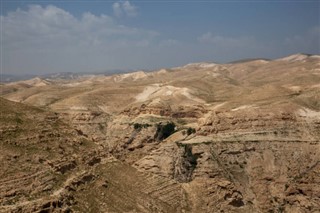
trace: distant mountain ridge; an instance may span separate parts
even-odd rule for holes
[[[117,74],[127,74],[139,71],[147,72],[146,73],[155,71],[157,70],[130,70],[112,69],[114,70],[109,70],[101,72],[85,72],[81,73],[73,72],[62,72],[52,73],[40,75],[27,74],[23,75],[5,74],[0,74],[0,83],[6,83],[18,81],[22,81],[38,77],[42,79],[55,80],[70,80],[77,79],[83,77],[102,75],[105,76],[109,76]],[[290,61],[303,60],[309,57],[320,57],[320,55],[315,54],[297,53],[280,58],[276,59],[260,58],[250,58],[237,60],[221,64],[237,64],[250,62],[257,61],[266,61],[264,62],[281,60],[284,61]],[[179,69],[183,67],[186,68],[195,68],[193,67],[206,68],[213,67],[220,64],[215,62],[199,62],[195,63],[189,63],[185,65],[172,68],[170,69]]]

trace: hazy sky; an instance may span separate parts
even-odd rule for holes
[[[320,54],[320,1],[265,0],[244,1],[238,0],[228,1],[164,0],[111,1],[95,0],[85,1],[69,0],[46,1],[0,0],[1,4],[1,72],[8,74],[41,74],[57,72],[96,72],[114,69],[153,69],[177,66],[192,62],[208,61],[221,62],[258,57],[275,58],[300,52],[316,54]]]

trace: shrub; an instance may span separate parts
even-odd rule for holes
[[[141,125],[143,126],[141,127],[146,128],[151,127],[153,125],[149,124],[146,123]]]
[[[152,126],[152,125],[145,123],[146,124],[134,123],[134,129],[137,130],[141,130],[143,128],[147,128],[151,126]]]
[[[138,123],[134,123],[134,129],[137,130],[141,129],[142,127],[142,125]]]
[[[190,135],[195,133],[197,131],[193,128],[189,127],[187,130],[187,134]]]

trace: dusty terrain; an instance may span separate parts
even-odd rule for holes
[[[320,56],[297,54],[271,61],[262,59],[241,61],[227,64],[198,63],[150,72],[138,71],[130,74],[85,76],[70,80],[37,78],[24,81],[1,84],[0,115],[1,162],[0,169],[0,212],[220,212],[320,212]]]

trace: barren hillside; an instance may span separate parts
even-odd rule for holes
[[[1,85],[1,120],[0,212],[202,212],[320,212],[320,56],[298,54],[275,60],[247,60],[226,64],[198,63],[150,72],[139,71],[131,73],[108,76],[86,76],[68,80],[38,78]]]

